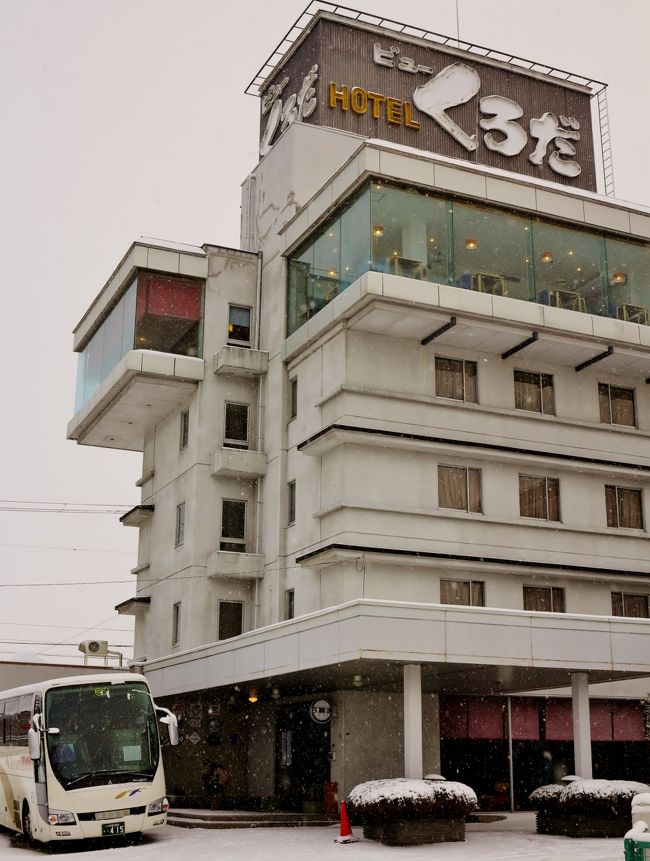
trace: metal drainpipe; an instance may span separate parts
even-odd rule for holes
[[[256,301],[255,313],[256,317],[255,326],[254,349],[259,351],[261,340],[261,296],[263,253],[258,251],[257,270]],[[256,516],[256,536],[255,545],[256,553],[260,554],[262,549],[262,492],[261,487],[263,479],[258,476],[256,488],[255,508]],[[263,400],[262,396],[263,382],[261,376],[258,380],[257,405],[257,451],[263,451],[264,438],[263,431]],[[259,579],[256,577],[254,589],[253,630],[258,627],[259,602]]]

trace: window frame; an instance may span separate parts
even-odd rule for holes
[[[628,487],[616,485],[605,484],[606,523],[608,528],[645,530],[645,521],[642,489],[635,487]],[[620,491],[633,494],[638,500],[639,506],[638,511],[640,526],[621,524],[621,506]],[[611,507],[610,502],[611,495],[610,491],[614,491],[615,504]],[[616,522],[612,522],[615,518]]]
[[[443,464],[439,463],[437,466],[438,490],[438,508],[448,511],[459,511],[471,514],[483,514],[482,497],[482,470],[479,468],[462,466],[451,464]],[[462,471],[465,473],[465,483],[464,492],[466,504],[465,508],[457,506],[445,505],[441,502],[442,495],[441,470],[451,471],[452,470],[457,472]],[[470,484],[470,474],[477,476],[478,490],[478,504],[476,508],[470,508],[470,504],[472,496]]]
[[[638,427],[638,422],[636,406],[636,393],[634,388],[625,387],[606,383],[598,383],[598,395],[600,422],[604,424],[612,425],[618,427]],[[614,411],[612,403],[612,390],[619,392],[623,392],[631,395],[632,413],[633,423],[614,421]],[[607,414],[607,418],[603,418],[603,408],[604,404],[602,396],[606,394],[607,401],[606,406]]]
[[[244,625],[245,605],[244,601],[224,599],[220,599],[218,603],[217,636],[218,641],[224,641],[240,635],[244,632]],[[222,625],[222,609],[223,605],[228,605],[232,607],[238,606],[240,611],[240,629],[238,633],[234,633],[227,636],[222,636]]]
[[[223,498],[221,509],[221,526],[220,551],[231,552],[245,553],[247,542],[246,538],[247,524],[247,500]],[[243,537],[229,536],[224,534],[225,522],[225,508],[227,504],[239,505],[243,506]]]
[[[190,413],[189,408],[180,412],[180,423],[179,446],[179,450],[183,450],[187,448],[189,444],[189,415]]]
[[[436,355],[434,358],[434,384],[436,397],[463,403],[479,404],[478,387],[478,364],[475,360],[460,359],[453,357]],[[461,364],[462,390],[462,397],[457,398],[447,394],[441,394],[440,389],[443,387],[439,385],[439,374],[442,378],[445,369],[439,367],[440,362],[452,362]],[[474,380],[473,384],[474,390],[474,398],[467,397],[468,390],[467,379],[467,365],[474,367]]]
[[[234,303],[228,303],[227,344],[251,349],[252,343],[253,317],[253,307]],[[235,324],[231,317],[231,310],[240,310],[247,311],[249,315],[248,327],[249,335],[247,340],[239,339],[230,336]]]
[[[287,483],[287,527],[290,527],[294,525],[296,520],[296,480],[294,479]]]
[[[249,450],[250,446],[250,404],[231,401],[224,401],[224,420],[223,443],[224,447],[242,450]],[[246,407],[246,423],[245,421],[246,436],[246,440],[240,440],[227,436],[228,422],[228,407]]]
[[[298,413],[298,380],[296,375],[289,380],[289,421],[290,421],[296,418]]]
[[[612,590],[611,594],[612,608],[612,616],[619,618],[650,618],[650,595],[642,593],[632,593],[616,590]],[[630,615],[625,612],[626,609],[625,604],[626,599],[636,599],[643,598],[645,606],[645,613],[641,615]],[[620,596],[620,608],[621,612],[616,612],[617,608],[616,603],[618,603],[618,596]]]
[[[176,647],[180,645],[181,639],[181,606],[182,602],[179,601],[172,604],[172,628],[171,643],[172,647]]]
[[[518,474],[519,494],[519,507],[520,517],[531,519],[540,520],[551,523],[561,523],[560,486],[559,478],[554,477],[525,474]],[[544,510],[545,514],[540,515],[529,513],[524,513],[522,509],[522,479],[532,481],[544,481]],[[551,497],[549,493],[549,487],[552,483],[556,489],[555,493],[557,509],[557,518],[551,516]]]
[[[521,368],[515,368],[513,371],[513,377],[515,401],[515,409],[520,411],[542,415],[548,415],[557,416],[556,410],[554,390],[554,375],[542,372],[526,370]],[[518,384],[525,385],[526,381],[518,378],[518,375],[525,375],[538,378],[537,390],[539,399],[539,409],[522,406],[523,394],[518,388]],[[551,401],[545,409],[545,399],[544,395],[545,391],[550,391],[550,397]],[[544,384],[545,380],[551,382],[546,387]],[[533,381],[528,381],[529,385]]]
[[[175,536],[175,549],[184,545],[186,520],[186,502],[184,501],[176,505]]]
[[[286,589],[284,595],[284,616],[285,620],[289,620],[295,618],[295,588]]]
[[[460,606],[485,607],[485,581],[479,580],[464,580],[448,578],[440,578],[439,584],[440,590],[440,603],[449,606]],[[454,586],[467,587],[467,601],[447,601],[443,600],[443,584],[445,584],[445,588]]]
[[[566,594],[565,587],[532,585],[524,584],[522,587],[522,601],[524,612],[541,612],[566,613]],[[537,609],[525,606],[527,603],[526,598],[531,596],[535,592],[549,594],[551,610],[541,609]]]

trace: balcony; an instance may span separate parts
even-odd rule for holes
[[[211,476],[223,476],[245,478],[257,478],[266,474],[266,454],[263,452],[226,447],[222,447],[213,452],[211,459]]]
[[[251,377],[265,375],[268,371],[268,352],[229,345],[225,345],[214,357],[214,373],[218,375],[229,375]]]
[[[120,522],[126,526],[139,528],[149,522],[153,515],[155,506],[152,504],[136,505],[120,518]]]
[[[139,617],[141,617],[149,610],[151,599],[150,597],[134,597],[124,601],[117,605],[113,608],[121,615],[129,615]]]
[[[153,428],[172,412],[180,408],[204,377],[204,361],[199,358],[162,353],[151,350],[130,350],[117,364],[78,411],[68,425],[67,436],[80,444],[136,451],[143,451],[145,438]]]
[[[262,578],[264,574],[264,556],[260,554],[241,553],[226,551],[217,551],[208,556],[207,563],[207,571],[208,577],[219,578],[223,577],[241,580],[253,580]]]

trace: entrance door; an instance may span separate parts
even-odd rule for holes
[[[317,724],[310,716],[310,703],[301,702],[293,704],[279,705],[276,722],[276,797],[282,810],[302,811],[304,803],[310,804],[312,810],[315,805],[319,805],[314,812],[322,810],[323,791],[324,785],[330,778],[330,764],[328,756],[330,748],[330,724]]]

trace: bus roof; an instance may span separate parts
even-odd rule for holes
[[[83,685],[96,685],[121,684],[129,682],[138,682],[147,684],[146,678],[139,673],[127,672],[118,672],[116,673],[106,673],[90,674],[49,679],[23,686],[0,691],[0,701],[37,692],[43,693],[50,688]]]

